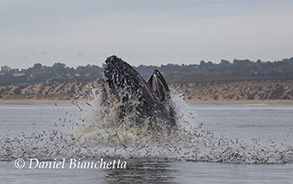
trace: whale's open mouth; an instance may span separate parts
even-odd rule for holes
[[[103,73],[102,85],[103,99],[103,104],[106,105],[114,101],[121,103],[119,110],[121,111],[120,117],[122,118],[131,112],[136,111],[138,119],[137,122],[139,123],[141,121],[139,119],[149,119],[154,121],[154,119],[159,118],[165,122],[169,126],[176,126],[175,113],[171,100],[169,88],[162,74],[157,70],[151,75],[147,82],[143,78],[136,70],[127,63],[121,59],[115,56],[112,56],[106,59],[106,66]],[[129,102],[133,102],[134,101],[140,102],[134,104]]]
[[[153,92],[160,101],[168,100],[170,96],[169,93],[169,88],[162,74],[156,69],[152,75],[151,75],[147,81],[147,84],[152,88]]]

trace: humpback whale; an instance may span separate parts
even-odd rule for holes
[[[110,105],[114,103],[118,104],[119,118],[122,119],[135,111],[136,116],[135,119],[136,125],[140,125],[147,119],[150,128],[155,128],[157,122],[162,123],[169,127],[176,127],[175,109],[170,94],[170,90],[162,74],[156,69],[146,82],[141,75],[132,67],[126,62],[116,56],[111,56],[106,59],[105,64],[104,71],[102,75],[102,105]]]

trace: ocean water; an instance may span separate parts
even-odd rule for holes
[[[293,105],[188,105],[183,109],[186,114],[193,114],[188,120],[188,124],[195,124],[199,131],[194,134],[198,139],[189,141],[191,143],[175,149],[178,145],[174,143],[167,144],[165,148],[151,149],[144,149],[150,145],[143,143],[143,148],[134,148],[134,153],[129,151],[130,145],[126,145],[120,133],[121,151],[115,149],[113,145],[101,145],[95,147],[96,142],[88,137],[81,144],[77,138],[69,139],[63,138],[76,131],[76,127],[87,126],[81,123],[87,120],[87,110],[93,106],[59,105],[0,105],[0,135],[1,139],[0,164],[0,183],[123,183],[244,183],[293,183],[293,164],[292,160],[293,130]],[[66,167],[62,169],[37,168],[33,169],[28,168],[29,158],[36,158],[50,161],[54,160],[61,161],[64,156],[66,160],[73,158],[91,161],[99,161],[102,157],[106,160],[117,159],[127,162],[127,169],[70,169]],[[27,165],[20,170],[14,166],[16,158],[23,158]],[[188,141],[193,138],[188,137],[184,141]],[[91,141],[90,145],[83,143]],[[163,144],[155,144],[159,147]],[[165,150],[171,148],[170,152]]]

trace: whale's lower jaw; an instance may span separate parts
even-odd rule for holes
[[[120,118],[122,118],[135,111],[137,115],[137,124],[138,124],[148,118],[151,121],[155,121],[155,119],[159,119],[164,122],[169,126],[176,127],[175,112],[172,106],[171,99],[167,99],[163,101],[156,95],[151,87],[146,82],[136,70],[134,69],[127,63],[121,59],[115,56],[112,56],[106,59],[106,66],[103,73],[102,84],[103,101],[103,105],[109,105],[109,103],[119,103]],[[160,93],[166,93],[166,90]],[[169,97],[169,94],[165,95]]]

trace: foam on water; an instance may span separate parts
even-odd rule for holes
[[[91,103],[84,115],[84,119],[74,123],[74,132],[68,133],[58,130],[58,124],[56,129],[51,131],[44,131],[40,134],[27,135],[23,134],[16,137],[6,136],[0,138],[0,160],[8,161],[18,158],[37,158],[41,160],[46,160],[62,158],[82,158],[87,159],[103,157],[116,158],[151,158],[214,162],[235,163],[292,163],[293,159],[293,149],[291,145],[278,144],[271,142],[264,142],[255,139],[250,143],[223,137],[217,137],[211,132],[202,128],[195,122],[195,118],[188,110],[187,104],[182,99],[179,95],[172,92],[172,99],[176,110],[177,122],[177,129],[170,131],[165,122],[161,122],[159,118],[151,120],[147,118],[141,121],[139,125],[135,122],[138,116],[135,110],[122,118],[119,115],[120,102],[114,102],[106,106],[101,105],[102,96],[100,92]],[[135,101],[131,101],[128,105],[134,106],[140,102]],[[154,121],[150,127],[150,121]]]

